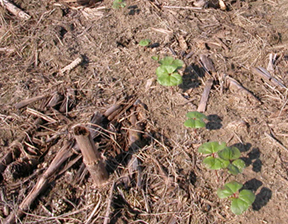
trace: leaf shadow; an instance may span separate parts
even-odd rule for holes
[[[201,67],[200,67],[196,64],[192,64],[188,66],[187,66],[184,71],[183,73],[182,80],[183,80],[182,84],[179,85],[179,88],[184,89],[182,90],[187,91],[188,89],[197,88],[199,85],[200,87],[201,82],[199,79],[199,78],[203,78],[205,74],[205,70]]]
[[[258,211],[267,204],[272,197],[272,192],[269,188],[265,187],[264,186],[256,196],[254,203],[252,205],[252,209],[256,211]],[[243,187],[243,189],[245,189],[253,191],[255,193],[263,184],[263,183],[255,178],[253,178],[245,183]]]
[[[210,115],[207,116],[208,122],[207,124],[206,122],[206,129],[211,130],[217,130],[221,128],[222,126],[221,121],[222,123],[222,120],[218,115],[214,114]]]

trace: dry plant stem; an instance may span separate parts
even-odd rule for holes
[[[51,123],[55,123],[58,121],[40,112],[30,108],[28,108],[27,107],[26,112],[34,115],[43,119],[43,120],[47,120],[46,121]]]
[[[18,149],[14,148],[10,150],[9,151],[6,155],[4,155],[0,161],[0,174],[4,171],[7,166],[14,161],[14,156],[15,154],[19,154],[20,153]]]
[[[252,68],[252,72],[257,75],[258,75],[264,79],[268,81],[274,85],[275,85],[281,88],[287,89],[287,88],[282,82],[277,79],[273,77],[272,76],[265,68],[258,66],[260,67],[254,68]]]
[[[6,0],[0,0],[1,5],[14,15],[20,18],[20,19],[27,20],[31,18],[31,16],[26,13],[22,10],[11,3],[10,1]]]
[[[48,96],[47,95],[47,94],[43,95],[42,95],[27,99],[24,100],[20,102],[15,104],[14,107],[15,105],[16,109],[20,109],[30,104],[35,102],[36,101],[40,100]]]
[[[113,191],[115,186],[115,183],[114,180],[110,189],[109,197],[107,203],[107,207],[104,219],[103,224],[108,224],[110,220],[109,214],[110,214],[111,207],[113,195]]]
[[[241,85],[241,84],[231,77],[225,74],[223,76],[223,80],[228,88],[231,90],[234,90],[240,93],[241,93],[254,101],[254,102],[261,103],[254,95]]]
[[[197,110],[199,112],[204,112],[206,109],[208,99],[209,95],[209,93],[213,84],[213,80],[212,79],[208,79],[205,83],[205,85],[203,93]]]
[[[82,63],[83,59],[82,57],[79,57],[77,58],[68,65],[63,68],[59,71],[62,76],[65,72],[69,72],[68,73]]]
[[[73,130],[75,138],[83,156],[83,161],[87,168],[96,186],[100,186],[107,182],[109,176],[107,171],[105,167],[105,164],[93,140],[89,131],[86,127],[80,125],[76,125]]]
[[[71,149],[74,143],[70,143],[66,142],[66,144],[62,147],[53,160],[48,168],[44,173],[38,180],[36,184],[31,191],[27,196],[22,202],[19,207],[19,208],[15,213],[11,213],[6,219],[4,223],[7,224],[11,224],[15,223],[17,218],[18,219],[20,218],[25,214],[23,213],[27,212],[32,204],[41,192],[47,187],[49,182],[51,181],[50,178],[52,178],[56,176],[55,173],[60,167],[68,158],[72,156],[73,153]]]
[[[265,135],[271,139],[272,141],[277,143],[280,147],[288,152],[288,148],[286,147],[277,139],[271,134],[269,134],[265,132]]]

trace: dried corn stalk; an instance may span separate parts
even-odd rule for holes
[[[109,176],[106,170],[104,161],[94,142],[88,129],[82,125],[78,125],[73,128],[73,130],[75,138],[83,156],[83,161],[87,168],[96,186],[100,186],[107,182]]]

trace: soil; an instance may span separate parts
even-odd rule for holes
[[[104,187],[94,187],[88,174],[79,181],[74,181],[81,170],[82,159],[78,160],[70,168],[66,165],[80,154],[74,150],[74,155],[57,172],[67,168],[63,174],[54,176],[46,190],[39,195],[31,207],[16,223],[246,223],[286,223],[288,219],[288,187],[288,157],[287,88],[282,88],[252,72],[253,68],[260,66],[266,68],[269,60],[269,54],[276,54],[272,75],[288,87],[288,2],[284,0],[226,0],[226,10],[219,9],[217,1],[212,1],[201,9],[193,9],[193,0],[182,0],[126,1],[126,6],[118,9],[112,8],[113,1],[105,0],[95,4],[90,8],[63,1],[24,0],[12,2],[32,17],[24,22],[1,7],[0,48],[0,153],[1,159],[15,148],[19,149],[19,155],[13,155],[17,163],[32,164],[24,158],[35,158],[32,168],[25,170],[18,176],[9,177],[7,169],[2,171],[0,202],[0,218],[3,223],[18,207],[42,175],[66,140],[72,141],[72,125],[88,122],[95,111],[103,113],[117,102],[143,102],[136,118],[145,124],[140,132],[143,140],[137,150],[129,144],[129,129],[133,129],[129,120],[134,110],[127,109],[105,128],[110,132],[117,133],[98,143],[110,169],[110,179]],[[213,172],[202,164],[203,156],[196,151],[201,144],[209,141],[220,141],[239,148],[247,167],[244,172],[236,177],[224,171]],[[217,198],[216,190],[224,183],[235,178],[256,194],[256,201],[243,215],[234,215],[229,209],[229,200]],[[158,84],[155,70],[159,65],[152,56],[171,56],[184,61],[185,67],[180,70],[184,84],[171,88]],[[213,75],[214,81],[204,114],[208,116],[206,128],[195,130],[187,128],[183,125],[187,111],[196,111],[206,83]],[[240,91],[223,86],[220,78],[224,74],[229,75],[256,97],[259,101],[252,100]],[[63,110],[45,108],[46,103],[55,92],[70,100]],[[57,121],[35,126],[37,115],[30,113],[27,107],[47,115]],[[213,61],[216,71],[211,74],[205,70],[199,56],[204,54]],[[43,99],[37,100],[20,109],[14,107],[18,102],[44,94]],[[62,73],[58,71],[80,57],[81,63],[70,71]],[[143,39],[151,39],[151,45],[145,48],[137,44]],[[57,140],[48,143],[47,139],[54,136]],[[135,172],[131,167],[131,163],[138,167]]]

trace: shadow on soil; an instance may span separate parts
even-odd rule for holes
[[[252,165],[252,170],[257,173],[258,172],[260,172],[262,168],[262,161],[260,160],[260,156],[261,152],[260,152],[259,148],[252,148],[252,149],[247,155],[247,157],[241,157],[241,159],[245,162],[246,166],[247,167],[251,165]],[[236,147],[241,151],[239,152],[248,152],[251,148],[252,145],[249,143],[244,144],[240,143],[238,143],[236,144],[232,145]]]
[[[207,116],[208,122],[207,124],[206,122],[206,129],[211,130],[217,130],[221,128],[222,126],[221,121],[222,123],[222,120],[218,115],[214,114],[210,115]]]
[[[182,77],[183,83],[178,86],[185,91],[187,91],[188,89],[197,88],[199,85],[200,87],[201,82],[199,79],[199,78],[203,78],[205,74],[205,70],[201,67],[195,64],[190,64],[192,65],[187,66],[184,71]]]
[[[265,187],[264,186],[256,196],[256,198],[253,204],[252,205],[253,210],[258,211],[267,204],[272,197],[272,192],[269,188]],[[252,191],[254,192],[258,191],[256,190],[263,185],[263,183],[255,178],[253,178],[245,183],[243,187],[243,189],[247,189]]]

